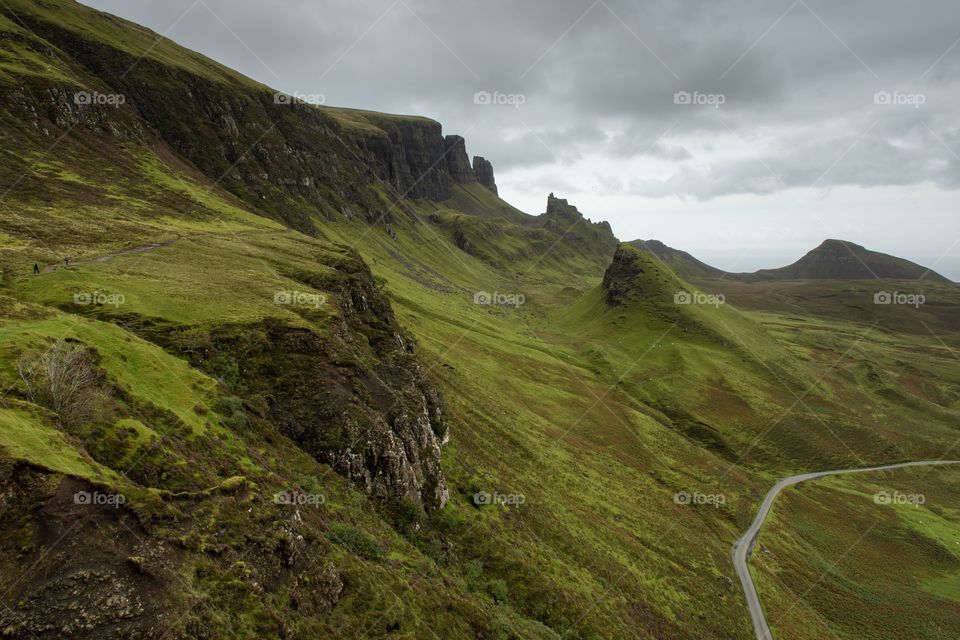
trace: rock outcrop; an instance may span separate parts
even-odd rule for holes
[[[304,327],[275,322],[233,325],[212,329],[208,338],[186,350],[173,334],[145,336],[172,349],[179,347],[195,366],[216,375],[215,364],[230,361],[239,378],[234,383],[249,407],[318,461],[324,462],[380,501],[406,501],[428,509],[443,509],[449,496],[441,461],[441,446],[448,438],[441,397],[417,358],[415,344],[401,329],[390,305],[367,266],[357,253],[345,249],[341,254],[325,259],[323,272],[290,274],[308,286],[333,293],[327,303],[336,309],[330,333],[323,335]]]
[[[455,135],[447,135],[444,140],[444,158],[447,169],[447,172],[455,183],[464,184],[476,182],[476,178],[468,156],[466,152],[465,141],[461,136]]]
[[[477,182],[489,189],[496,195],[498,192],[494,176],[494,172],[492,164],[484,158],[480,156],[474,156],[473,161],[473,171]]]
[[[87,76],[78,84],[51,82],[47,94],[30,94],[14,87],[0,88],[0,106],[56,136],[76,125],[98,134],[112,133],[123,140],[132,136],[155,136],[194,165],[211,180],[269,216],[305,233],[316,234],[310,214],[332,217],[354,210],[364,211],[370,223],[381,223],[378,209],[383,205],[370,186],[388,183],[398,196],[442,201],[450,196],[454,185],[479,182],[461,136],[443,135],[441,123],[422,117],[400,116],[314,106],[278,95],[239,76],[213,77],[175,66],[169,66],[151,57],[142,58],[54,23],[34,21],[30,15],[22,17],[28,27],[69,56]],[[106,95],[122,96],[122,103],[115,106],[74,104],[74,93],[91,87]],[[484,167],[484,184],[492,185],[492,169]]]
[[[603,275],[602,286],[606,304],[611,307],[622,306],[636,301],[646,304],[648,312],[660,314],[663,309],[671,312],[666,315],[676,318],[673,294],[685,290],[685,286],[663,262],[648,252],[643,252],[626,243],[618,247],[609,266]]]
[[[555,197],[552,192],[548,197],[546,212],[538,218],[542,226],[546,229],[585,248],[589,248],[592,253],[599,255],[608,255],[616,249],[620,243],[614,235],[611,226],[607,221],[593,222],[582,215],[575,206],[569,204],[567,200]]]

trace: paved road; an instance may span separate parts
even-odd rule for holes
[[[919,461],[862,468],[816,472],[792,476],[779,480],[767,494],[751,526],[741,538],[733,545],[733,561],[744,591],[755,631],[757,640],[774,640],[769,627],[747,564],[760,531],[775,499],[783,489],[805,481],[821,478],[825,476],[869,472],[916,466],[926,466],[960,464],[960,461]]]

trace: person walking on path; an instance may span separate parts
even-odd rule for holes
[[[34,266],[33,267],[33,274],[35,275],[39,275],[40,273],[40,269],[38,263],[35,262]]]
[[[64,261],[65,267],[69,268],[70,257],[69,256],[65,256]]]

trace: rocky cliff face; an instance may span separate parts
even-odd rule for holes
[[[495,182],[493,167],[491,163],[481,156],[475,156],[473,160],[473,169],[477,182],[489,189],[495,194],[499,193]]]
[[[0,105],[11,107],[19,117],[38,119],[38,126],[65,129],[75,125],[124,138],[150,131],[209,177],[265,214],[303,232],[315,234],[310,212],[332,218],[358,209],[371,222],[383,222],[380,201],[367,187],[387,183],[400,197],[446,200],[454,185],[479,181],[460,136],[443,136],[441,125],[429,119],[323,108],[278,97],[266,87],[206,77],[147,58],[140,59],[97,40],[88,40],[59,25],[24,18],[29,28],[64,52],[86,72],[85,87],[53,83],[38,92],[43,83],[38,80],[32,91],[0,86]],[[73,98],[77,90],[95,88],[101,93],[124,96],[120,106],[76,105]],[[484,184],[492,184],[492,169],[484,167]]]
[[[174,152],[194,166],[184,170],[198,172],[247,203],[252,209],[308,234],[315,234],[313,218],[360,215],[371,223],[389,223],[382,195],[443,200],[457,183],[477,182],[461,136],[443,136],[440,124],[427,119],[327,109],[279,100],[267,88],[204,76],[148,58],[138,60],[125,52],[56,24],[25,16],[28,27],[58,49],[57,58],[68,58],[84,84],[71,85],[56,77],[38,78],[21,86],[0,86],[0,110],[53,140],[62,135],[88,136],[94,145],[109,137]],[[236,360],[243,388],[236,393],[306,451],[379,498],[410,501],[428,508],[442,508],[447,500],[446,482],[440,466],[440,447],[446,436],[440,398],[364,262],[355,254],[344,254],[318,274],[299,274],[304,282],[335,293],[336,319],[330,336],[288,326],[223,326],[212,329],[209,345],[186,355],[203,369],[220,353]],[[83,90],[124,97],[118,105],[83,104],[74,98]],[[170,336],[145,335],[173,351],[178,348]]]
[[[602,281],[602,289],[605,295],[605,301],[608,306],[620,306],[626,303],[635,292],[638,280],[644,273],[644,264],[638,260],[635,250],[621,246],[615,253],[610,265],[605,272]]]
[[[386,117],[373,117],[374,122],[385,132],[389,144],[385,145],[381,136],[367,137],[359,140],[360,146],[365,149],[378,177],[390,183],[399,193],[411,198],[442,200],[448,198],[454,184],[464,184],[476,181],[466,155],[464,138],[453,135],[443,136],[440,123],[424,119],[394,119]]]
[[[465,184],[477,181],[470,163],[469,158],[466,152],[465,141],[461,136],[453,135],[448,135],[445,139],[444,158],[447,169],[447,173],[456,183]]]
[[[618,247],[619,242],[614,235],[610,225],[607,221],[594,222],[584,217],[575,206],[569,204],[567,200],[555,197],[552,192],[548,197],[546,212],[537,218],[541,225],[546,229],[585,248],[589,248],[594,253],[598,255],[608,255]]]
[[[686,327],[686,325],[677,312],[677,306],[674,302],[674,295],[680,291],[689,289],[660,259],[648,252],[639,250],[629,244],[625,243],[618,247],[609,266],[603,276],[602,287],[607,305],[613,307],[629,304],[636,302],[644,304],[648,313],[667,317]]]
[[[240,609],[245,598],[275,598],[303,617],[328,615],[346,586],[323,540],[322,526],[312,515],[276,505],[247,482],[224,485],[202,495],[181,496],[160,513],[152,513],[132,493],[123,505],[77,501],[77,495],[105,495],[106,487],[23,463],[0,459],[0,556],[3,560],[6,606],[0,608],[0,638],[128,640],[134,638],[168,638],[172,640],[250,635],[242,632],[211,634],[205,596],[190,590],[198,583],[214,590],[227,580],[204,581],[203,575],[240,576],[231,583],[231,604]],[[261,637],[296,637],[275,620]],[[197,576],[188,584],[184,575]],[[208,529],[203,523],[217,523]]]
[[[203,341],[192,340],[186,348],[175,332],[144,335],[172,350],[180,349],[193,365],[219,376],[218,367],[229,361],[229,369],[237,372],[231,386],[246,402],[247,406],[317,460],[326,463],[373,496],[384,501],[406,501],[428,509],[443,509],[448,499],[448,489],[440,463],[441,445],[448,439],[440,394],[428,379],[426,371],[417,359],[415,345],[397,323],[392,309],[365,263],[355,252],[347,250],[326,260],[324,272],[290,274],[308,286],[334,293],[328,303],[337,311],[328,334],[272,321],[214,328]]]

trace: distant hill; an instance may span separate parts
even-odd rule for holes
[[[927,268],[904,259],[869,250],[860,245],[841,240],[829,239],[791,265],[777,269],[761,270],[747,276],[748,279],[765,280],[791,280],[814,279],[854,280],[876,279],[921,280],[939,282],[950,282],[947,278]]]
[[[657,240],[635,240],[628,243],[636,249],[653,254],[665,263],[678,275],[682,278],[717,278],[723,276],[725,272],[709,265],[697,259],[687,252],[672,248]]]
[[[881,279],[904,280],[919,280],[944,283],[952,281],[932,270],[905,259],[869,250],[857,244],[842,240],[828,239],[793,264],[781,268],[760,270],[752,273],[726,273],[702,262],[688,253],[668,246],[656,240],[636,240],[629,243],[636,248],[654,254],[684,279],[706,279],[721,278],[746,282],[763,281],[810,280],[866,280]]]

